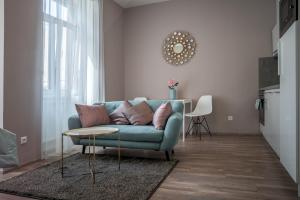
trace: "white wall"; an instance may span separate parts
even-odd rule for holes
[[[4,64],[3,60],[4,56],[4,0],[0,0],[0,126],[2,129],[3,125],[3,83],[4,81],[3,82],[4,75],[3,77],[4,71]]]

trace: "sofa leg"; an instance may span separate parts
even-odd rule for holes
[[[84,144],[82,147],[82,154],[85,154],[86,146]]]
[[[169,151],[165,151],[166,160],[169,161],[170,161],[170,158]]]

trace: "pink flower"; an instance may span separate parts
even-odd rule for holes
[[[179,82],[173,79],[169,79],[171,80],[168,80],[168,86],[170,89],[174,89],[177,85],[178,87]]]

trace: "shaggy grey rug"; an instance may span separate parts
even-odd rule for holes
[[[7,193],[39,199],[64,200],[128,200],[143,200],[148,199],[176,165],[177,161],[169,161],[153,159],[133,158],[122,158],[121,163],[121,170],[118,172],[118,162],[116,157],[101,155],[97,155],[96,160],[96,171],[104,172],[96,174],[96,184],[93,186],[90,175],[80,175],[66,178],[62,178],[59,167],[61,162],[55,162],[24,174],[10,179],[0,183],[0,192]],[[76,154],[65,159],[64,164],[68,168],[66,172],[80,174],[88,172],[88,155]]]

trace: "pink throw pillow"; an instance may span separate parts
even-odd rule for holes
[[[109,124],[110,123],[110,119],[106,110],[105,106],[101,105],[83,105],[75,104],[76,108],[77,111],[83,128],[99,125]]]
[[[125,117],[123,113],[125,113],[128,109],[132,107],[132,106],[128,101],[124,101],[122,104],[109,115],[113,123],[120,125],[126,125],[130,124],[130,123],[126,117]]]
[[[152,121],[153,117],[153,111],[145,101],[144,101],[140,103],[134,106],[133,106],[126,111],[125,110],[124,114],[127,118],[131,124],[136,125],[144,125],[148,124]]]
[[[159,107],[155,112],[153,118],[153,125],[154,125],[156,129],[163,130],[169,117],[172,113],[172,107],[170,103],[168,102],[160,105]]]

